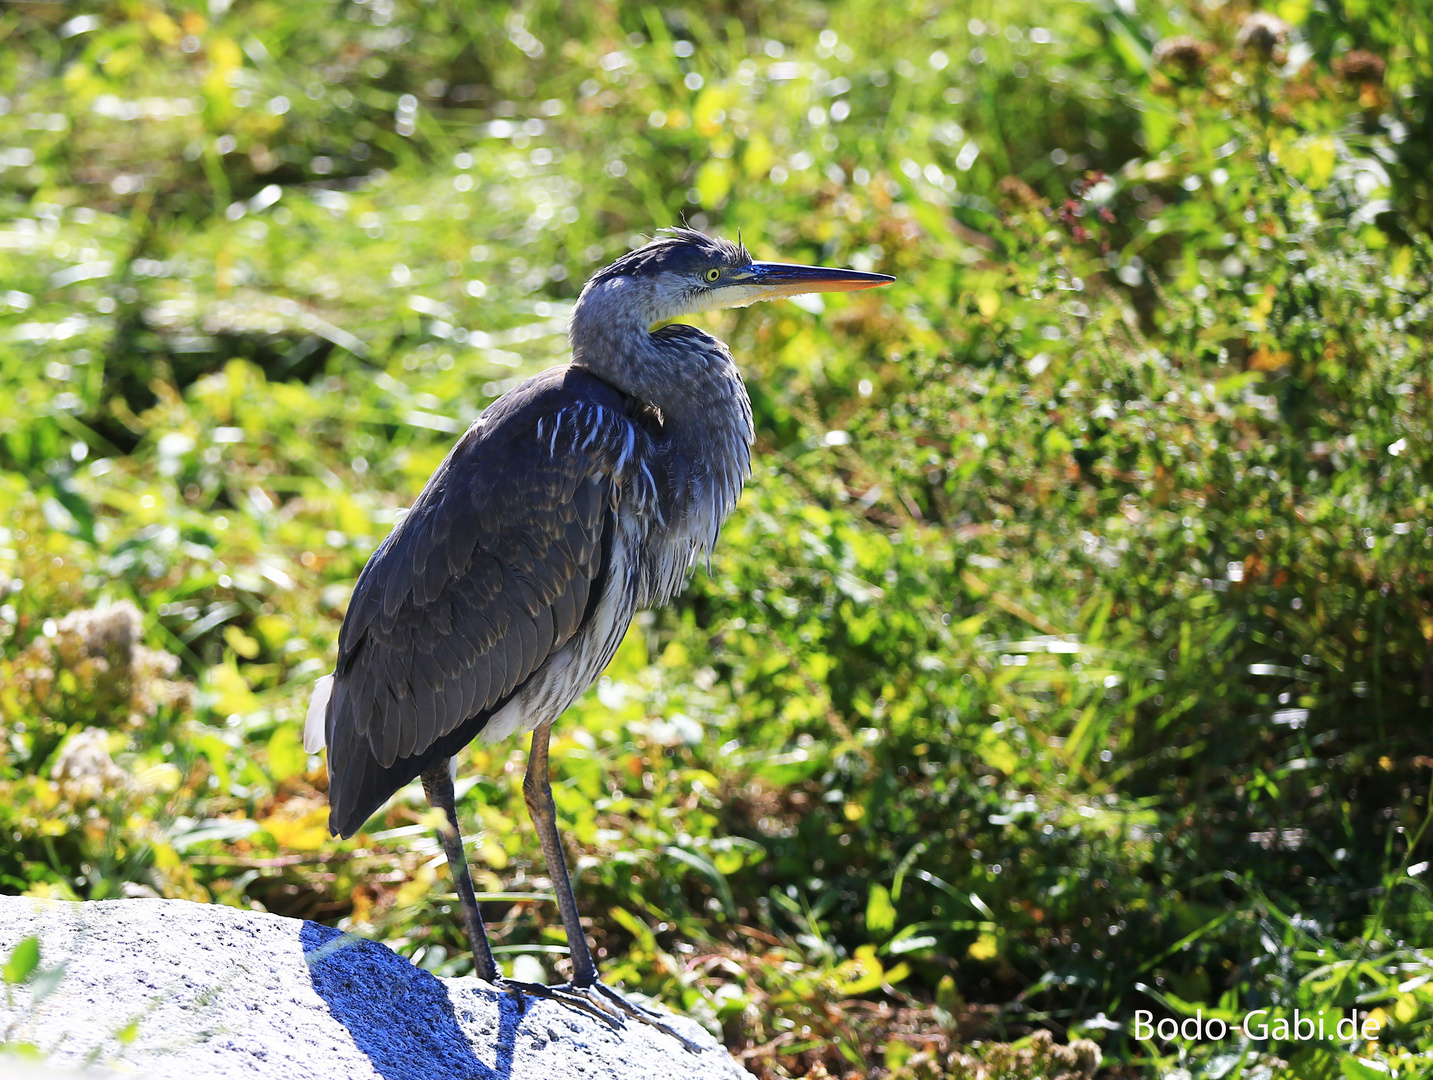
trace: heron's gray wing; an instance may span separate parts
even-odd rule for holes
[[[394,774],[395,763],[416,759],[468,721],[498,707],[549,657],[573,636],[602,587],[603,558],[617,505],[651,483],[645,435],[628,417],[621,394],[578,369],[558,368],[534,378],[499,401],[464,435],[424,489],[411,511],[372,557],[359,578],[341,633],[334,689],[327,717],[331,801],[336,822],[344,818],[349,786],[370,787],[364,776]]]

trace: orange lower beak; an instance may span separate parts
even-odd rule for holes
[[[741,283],[759,291],[754,299],[765,300],[810,293],[855,291],[883,286],[896,280],[889,275],[842,269],[782,263],[755,262],[745,268],[752,276]]]

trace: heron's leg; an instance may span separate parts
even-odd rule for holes
[[[601,983],[583,931],[556,823],[555,807],[552,796],[548,755],[550,722],[535,729],[524,781],[525,800],[539,836],[567,937],[574,969],[571,983],[564,986],[550,987],[507,981],[507,985],[516,987],[527,993],[559,1001],[617,1024],[625,1017],[639,1020],[675,1038],[690,1052],[699,1052],[700,1048],[665,1022],[659,1015],[629,1001],[619,993]]]
[[[534,731],[523,785],[525,800],[538,833],[540,843],[554,887],[559,912],[565,928],[573,968],[572,985],[580,989],[593,986],[598,980],[598,972],[586,942],[557,827],[549,771],[550,722],[541,725]]]
[[[499,980],[499,972],[489,945],[472,883],[456,814],[454,789],[449,759],[444,759],[420,775],[424,791],[432,807],[444,811],[447,827],[439,830],[441,839],[460,904],[463,919],[472,950],[476,977],[493,984]]]

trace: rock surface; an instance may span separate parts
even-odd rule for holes
[[[473,978],[439,979],[384,947],[311,922],[178,900],[140,899],[77,903],[0,896],[0,961],[26,936],[41,937],[41,969],[66,963],[56,988],[35,1005],[30,985],[15,988],[11,1000],[0,999],[0,1040],[33,1044],[53,1066],[108,1065],[130,1074],[179,1080],[299,1080],[342,1077],[357,1080],[516,1080],[550,1078],[590,1080],[748,1077],[717,1041],[689,1018],[672,1017],[671,1026],[702,1048],[697,1054],[649,1025],[629,1021],[621,1029],[554,1001],[517,997]]]

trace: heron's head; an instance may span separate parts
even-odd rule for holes
[[[755,261],[745,247],[686,228],[670,228],[645,246],[624,255],[592,277],[583,291],[584,300],[602,295],[601,308],[620,303],[638,309],[632,312],[649,325],[696,312],[735,307],[805,293],[860,290],[880,286],[895,280],[887,275],[805,265]]]

